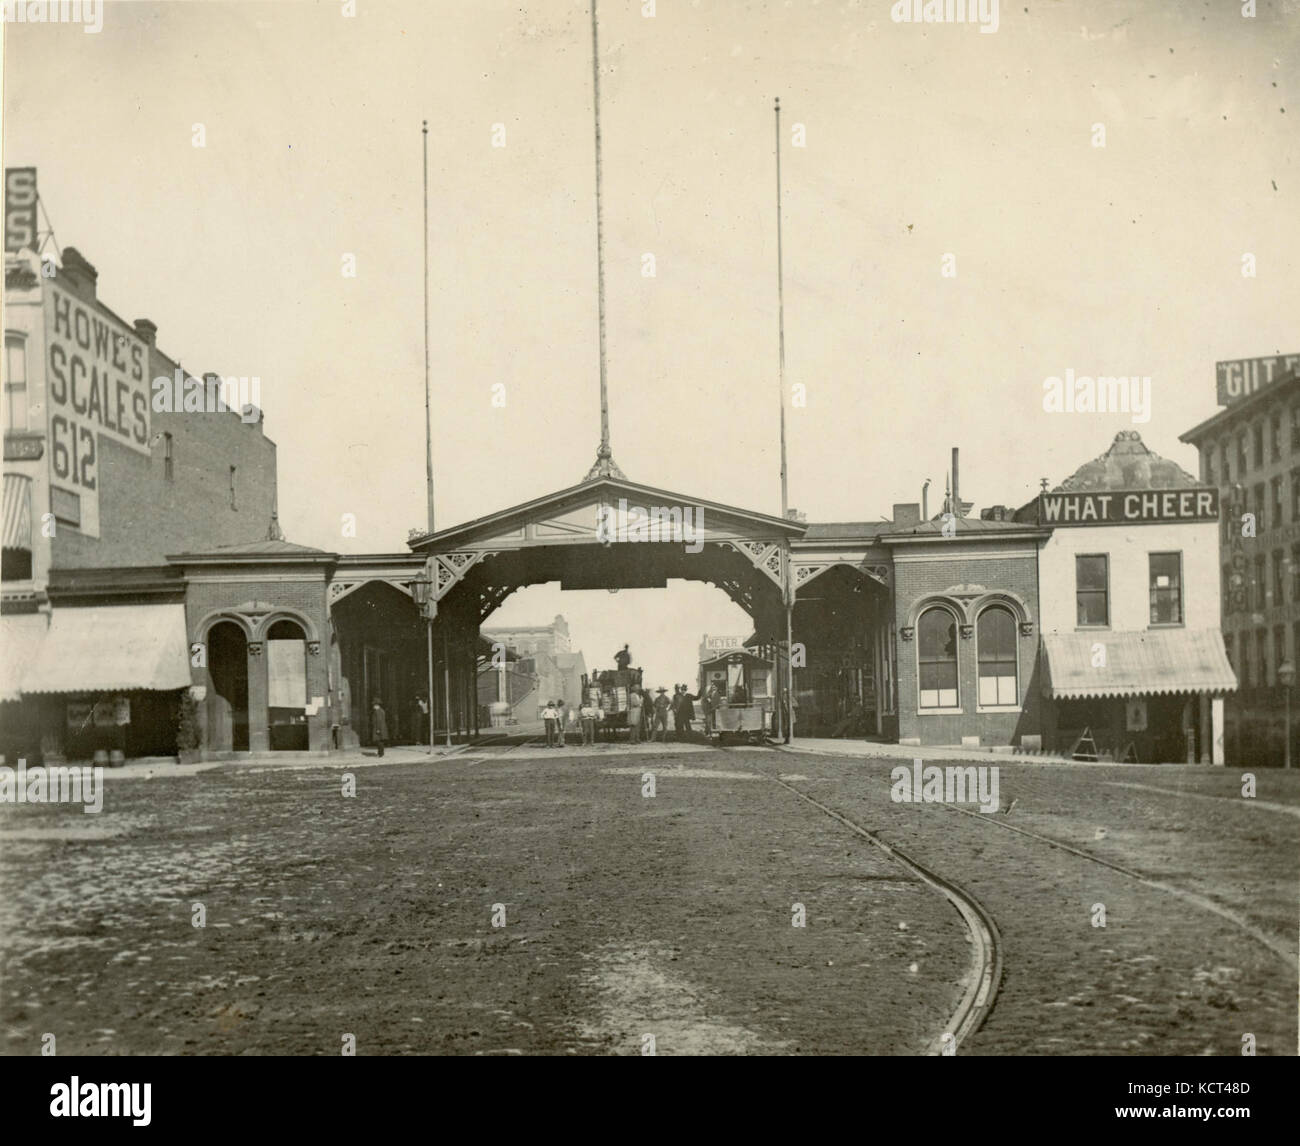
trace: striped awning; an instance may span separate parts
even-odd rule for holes
[[[48,620],[45,614],[32,614],[0,616],[0,702],[20,700],[23,679],[39,648],[48,628]]]
[[[21,684],[22,694],[177,689],[191,685],[185,612],[182,604],[160,604],[54,608],[48,633]]]
[[[18,474],[3,474],[3,547],[31,551],[32,546],[31,523],[31,478]]]
[[[1053,698],[1121,697],[1184,693],[1221,693],[1235,690],[1238,685],[1219,630],[1193,630],[1172,629],[1137,632],[1114,632],[1102,631],[1043,634],[1047,665],[1046,693]]]

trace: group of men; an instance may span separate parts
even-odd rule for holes
[[[666,687],[660,687],[652,699],[648,689],[631,688],[629,692],[627,719],[630,744],[640,743],[641,739],[667,741],[669,715],[672,717],[675,740],[685,740],[694,737],[692,725],[696,719],[694,703],[697,699],[684,684],[677,684],[670,699]],[[600,706],[587,699],[577,709],[562,700],[548,702],[541,714],[545,727],[546,747],[566,747],[566,737],[581,733],[581,746],[595,746],[597,723],[605,718]]]

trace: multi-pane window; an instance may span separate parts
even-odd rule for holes
[[[1283,480],[1280,475],[1273,478],[1270,483],[1271,493],[1271,515],[1270,519],[1274,528],[1280,528],[1284,521],[1282,485]]]
[[[1222,569],[1221,585],[1222,595],[1222,612],[1225,617],[1231,614],[1232,610],[1231,577],[1231,564],[1223,564]]]
[[[1167,553],[1153,553],[1149,555],[1149,577],[1150,621],[1151,625],[1181,624],[1183,620],[1181,574],[1181,552]]]
[[[1266,572],[1265,567],[1266,563],[1264,557],[1261,553],[1254,558],[1254,591],[1253,596],[1256,610],[1264,610],[1267,606],[1266,596],[1267,592]]]
[[[1244,476],[1248,469],[1247,456],[1247,436],[1244,430],[1237,436],[1237,471],[1238,479]]]
[[[917,625],[919,684],[919,703],[921,708],[956,707],[958,700],[957,675],[957,627],[954,615],[945,608],[933,607],[922,614]]]
[[[1266,629],[1261,628],[1256,631],[1256,645],[1258,670],[1256,683],[1261,687],[1268,685],[1268,659],[1267,654],[1268,634]]]
[[[1219,467],[1224,484],[1230,482],[1231,478],[1229,460],[1229,445],[1226,437],[1219,445],[1219,457],[1220,463]]]
[[[1109,624],[1108,557],[1103,555],[1076,555],[1076,593],[1077,625],[1082,626],[1105,626]]]
[[[1211,445],[1207,446],[1203,454],[1203,460],[1204,482],[1208,485],[1212,485],[1216,484],[1215,464],[1214,447]]]
[[[1271,461],[1275,462],[1281,459],[1281,438],[1282,420],[1280,411],[1274,411],[1270,419],[1270,453]]]
[[[979,704],[987,706],[1018,704],[1016,622],[1010,611],[1000,606],[993,606],[984,610],[979,617],[977,627],[979,690]]]
[[[5,416],[4,427],[7,431],[25,431],[29,428],[28,419],[28,397],[25,339],[19,335],[5,334],[4,380]]]
[[[1254,465],[1257,469],[1263,467],[1265,463],[1264,444],[1264,426],[1262,422],[1258,422],[1252,428],[1252,438]]]
[[[1285,603],[1284,568],[1284,557],[1282,549],[1272,551],[1272,605],[1276,607]]]
[[[1251,636],[1249,632],[1243,630],[1241,634],[1241,641],[1240,660],[1237,669],[1239,683],[1242,688],[1250,687],[1252,666],[1251,657]]]
[[[1285,641],[1285,627],[1281,625],[1276,625],[1273,631],[1274,669],[1276,675],[1276,670],[1286,660]]]
[[[1256,530],[1261,533],[1266,529],[1268,524],[1266,516],[1265,485],[1258,483],[1252,487],[1252,498],[1256,515]]]

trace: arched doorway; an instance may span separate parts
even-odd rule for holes
[[[294,621],[282,619],[272,623],[266,634],[266,656],[269,747],[273,750],[308,751],[309,743],[307,716],[307,644],[305,631]]]
[[[210,688],[206,701],[207,712],[208,746],[214,752],[249,751],[248,672],[248,643],[243,628],[232,622],[224,621],[212,626],[208,636]]]

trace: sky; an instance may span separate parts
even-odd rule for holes
[[[961,494],[976,505],[1019,504],[1105,450],[1118,429],[1136,429],[1153,449],[1195,471],[1196,455],[1177,435],[1215,412],[1215,361],[1300,351],[1299,0],[1260,0],[1251,19],[1236,0],[1041,0],[1000,4],[998,27],[894,22],[890,2],[659,0],[648,18],[640,2],[602,2],[600,15],[608,370],[613,456],[630,479],[692,496],[779,514],[778,402],[787,402],[790,503],[814,521],[875,520],[943,485],[951,446],[961,446]],[[580,481],[599,443],[591,45],[587,2],[238,2],[108,4],[100,33],[50,24],[5,27],[3,152],[6,166],[34,166],[56,236],[98,266],[100,298],[126,318],[151,317],[161,347],[191,370],[260,377],[267,434],[279,444],[280,520],[289,539],[339,552],[396,551],[425,519],[421,120],[429,120],[429,337],[437,522],[440,529]],[[666,591],[576,594],[541,586],[512,596],[489,624],[543,623],[563,611],[591,665],[628,641],[655,678],[689,680],[700,633],[746,631],[746,617],[713,587],[675,584]],[[1045,412],[1043,380],[1066,373],[1150,377],[1151,416]],[[805,401],[778,387],[773,96],[781,97],[786,380]],[[356,515],[356,538],[342,536],[343,514]]]

